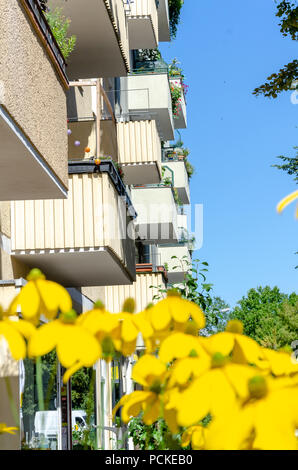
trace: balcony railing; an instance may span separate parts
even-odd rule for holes
[[[98,164],[92,161],[85,160],[83,161],[69,161],[69,175],[75,174],[94,173],[108,173],[109,177],[113,184],[119,195],[125,199],[127,209],[129,214],[132,218],[136,218],[137,214],[133,206],[132,202],[120,177],[118,172],[115,167],[114,163],[110,160],[102,161]]]
[[[46,19],[38,1],[36,0],[21,0],[25,7],[29,8],[32,13],[35,25],[33,26],[37,26],[42,33],[43,37],[51,51],[55,59],[59,65],[65,79],[68,82],[66,71],[66,62],[59,46]]]

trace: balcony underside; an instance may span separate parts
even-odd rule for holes
[[[125,164],[121,164],[122,169],[124,174],[124,178],[125,184],[129,185],[144,184],[155,184],[160,182],[161,176],[159,167],[157,163],[151,162],[153,163],[145,163]]]
[[[104,0],[88,0],[88,2],[83,2],[79,0],[74,0],[66,2],[59,0],[51,0],[54,7],[62,7],[64,16],[71,19],[69,30],[69,35],[75,35],[77,39],[74,51],[71,54],[68,61],[67,73],[68,77],[72,79],[102,77],[109,77],[126,76],[128,69],[127,57],[125,58],[122,45],[119,44],[115,27],[112,22],[105,4]]]
[[[176,187],[178,194],[180,200],[182,204],[189,205],[190,203],[190,198],[189,187]]]
[[[155,33],[153,26],[152,20],[149,16],[143,17],[129,17],[128,21],[128,25],[129,41],[130,49],[154,49],[158,46]]]
[[[177,233],[176,228],[173,223],[163,222],[158,223],[149,223],[151,224],[141,223],[136,225],[136,238],[138,237],[146,244],[166,244],[178,242],[178,237]]]
[[[183,282],[186,273],[181,271],[173,271],[167,273],[168,277],[168,280],[170,284],[178,284]]]
[[[47,278],[59,283],[66,287],[81,287],[94,286],[117,285],[124,285],[131,284],[134,280],[129,273],[121,264],[112,251],[105,247],[98,247],[100,248],[69,250],[52,250],[17,252],[12,253],[14,257],[21,261],[31,268],[39,268],[46,274]]]
[[[169,42],[171,39],[170,35],[169,16],[168,0],[159,0],[158,13],[159,35],[159,41],[162,42]]]
[[[15,200],[62,199],[67,196],[67,189],[62,183],[21,130],[12,119],[4,108],[0,106],[0,201]]]

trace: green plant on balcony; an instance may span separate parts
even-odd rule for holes
[[[48,22],[54,36],[65,59],[67,59],[75,47],[76,41],[76,36],[72,35],[73,36],[68,37],[68,31],[71,21],[70,19],[63,16],[62,12],[62,8],[57,8],[53,9],[55,10],[45,9],[44,12],[45,16]]]
[[[170,87],[172,103],[172,109],[174,118],[177,119],[179,116],[181,109],[181,103],[182,91],[181,87],[171,83]]]
[[[193,175],[195,171],[195,169],[187,159],[185,159],[185,165],[188,177],[190,179]]]
[[[178,62],[177,58],[174,58],[168,67],[169,67],[169,76],[172,77],[180,77],[183,79],[185,78],[182,68],[177,65],[181,63],[179,62]]]
[[[178,206],[182,206],[183,205],[181,200],[179,196],[179,194],[177,188],[173,188],[173,194],[175,202]]]

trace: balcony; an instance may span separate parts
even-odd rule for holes
[[[33,201],[11,202],[12,242],[12,256],[30,267],[39,267],[48,277],[68,287],[112,285],[123,285],[132,283],[135,279],[135,249],[133,223],[136,214],[114,165],[109,160],[98,165],[90,161],[69,162],[69,195],[67,200]]]
[[[1,5],[0,32],[0,62],[1,66],[0,89],[0,200],[53,199],[66,197],[68,181],[67,167],[66,91],[68,87],[68,81],[65,72],[65,63],[59,48],[39,7],[35,0],[2,0]]]
[[[155,49],[158,45],[159,41],[158,32],[158,16],[156,0],[128,0],[126,4],[126,11],[128,23],[129,46],[131,50],[142,49]]]
[[[69,159],[74,160],[90,159],[90,157],[105,158],[110,157],[121,166],[125,184],[148,184],[159,183],[161,179],[161,144],[157,129],[156,122],[152,120],[135,121],[125,120],[118,114],[120,122],[116,121],[117,110],[119,106],[115,101],[116,90],[106,93],[99,81],[79,81],[71,83],[71,89],[68,96],[69,138]],[[123,93],[119,95],[123,98]]]
[[[177,113],[174,117],[174,128],[177,129],[183,129],[187,128],[187,117],[186,104],[184,91],[182,81],[180,77],[174,79],[170,79],[170,85],[179,88],[181,91],[181,95],[178,104],[177,109]]]
[[[77,37],[75,49],[71,54],[68,66],[68,74],[71,79],[102,77],[112,77],[125,76],[129,70],[129,49],[126,18],[123,0],[88,0],[88,2],[82,2],[82,0],[51,0],[51,6],[62,8],[63,15],[71,19],[69,34]]]
[[[148,184],[159,183],[161,179],[161,143],[157,132],[156,121],[136,121],[120,122],[117,124],[118,148],[118,161],[122,168],[124,175],[124,180],[127,185],[137,184]]]
[[[134,186],[131,190],[131,196],[133,204],[138,214],[136,221],[136,237],[145,243],[150,244],[164,244],[178,242],[177,208],[172,188],[162,184],[158,185],[154,185]]]
[[[169,15],[169,11],[168,0],[159,0],[158,11],[158,17],[159,37],[159,41],[162,42],[168,42],[171,40],[170,33]]]
[[[172,108],[172,102],[169,81],[167,72],[163,73],[137,73],[126,78],[127,90],[127,107],[130,118],[134,120],[151,119],[156,121],[159,134],[160,140],[165,141],[174,140],[174,122]]]
[[[162,166],[164,170],[164,178],[168,178],[172,183],[173,187],[177,189],[179,199],[182,204],[190,204],[190,196],[189,179],[186,168],[184,159],[180,160],[179,161],[179,157],[172,157],[173,159],[171,161],[171,157],[167,157],[167,158],[163,160]]]
[[[182,244],[170,246],[159,246],[159,252],[161,259],[161,263],[166,267],[168,278],[170,284],[178,284],[183,282],[186,273],[190,271],[192,262],[190,253],[187,244],[180,243]],[[172,257],[175,256],[175,258]]]

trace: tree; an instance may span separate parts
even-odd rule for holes
[[[276,98],[282,91],[290,90],[293,86],[293,82],[298,79],[298,60],[294,60],[281,68],[278,73],[274,73],[267,78],[267,82],[254,90],[253,94],[258,95],[263,95],[266,97]],[[292,40],[297,41],[298,39],[298,5],[296,0],[294,1],[283,0],[278,3],[276,15],[280,20],[279,24],[281,33],[285,37],[289,36]]]
[[[205,312],[206,320],[206,327],[203,333],[208,335],[224,331],[227,323],[229,319],[231,310],[230,307],[221,297],[216,296],[212,298],[211,305],[207,307]]]
[[[292,157],[278,156],[280,157],[276,157],[280,159],[284,162],[282,165],[278,165],[276,164],[272,166],[287,172],[290,176],[294,176],[294,181],[296,181],[298,185],[298,146],[297,146],[293,148],[296,150],[296,156]]]
[[[168,1],[169,5],[169,9],[170,25],[170,30],[171,38],[175,39],[177,33],[178,23],[179,25],[181,11],[184,1],[185,0],[170,0]]]
[[[298,296],[295,292],[289,295],[282,293],[277,287],[271,288],[268,286],[255,289],[250,289],[247,295],[240,300],[231,315],[231,319],[237,319],[242,321],[244,326],[244,333],[252,338],[262,345],[274,349],[278,349],[287,346],[291,346],[292,342],[298,339]]]

